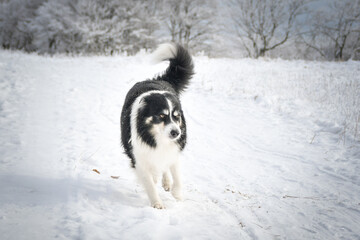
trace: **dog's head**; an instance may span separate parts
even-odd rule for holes
[[[137,116],[137,128],[138,134],[142,139],[146,143],[153,147],[159,144],[164,144],[177,141],[181,137],[182,133],[182,129],[183,119],[181,107],[180,103],[176,96],[169,94],[164,94],[154,93],[144,97],[141,101],[139,110]]]

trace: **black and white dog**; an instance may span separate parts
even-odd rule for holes
[[[162,184],[164,189],[171,192],[175,199],[179,200],[183,200],[179,161],[179,155],[186,145],[186,124],[179,98],[182,91],[186,89],[193,74],[194,67],[191,56],[187,50],[178,44],[167,43],[159,46],[154,54],[158,61],[170,60],[170,63],[164,74],[153,79],[136,83],[129,91],[126,97],[121,114],[121,134],[122,144],[131,161],[132,166],[135,170],[149,197],[151,204],[154,208],[162,209],[164,206],[158,194],[156,186],[157,181],[162,175]],[[171,185],[170,175],[174,184]]]

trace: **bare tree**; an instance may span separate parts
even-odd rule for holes
[[[211,11],[215,5],[214,1],[196,0],[168,0],[164,2],[164,6],[163,18],[172,41],[180,43],[186,47],[196,50],[202,50],[206,44],[206,40],[213,31],[213,19],[214,13]]]
[[[270,51],[286,43],[294,34],[294,27],[297,17],[304,12],[306,4],[309,0],[232,0],[229,6],[230,8],[231,18],[234,24],[234,29],[242,45],[246,50],[248,57],[253,57],[257,58],[261,56],[265,56],[266,52]]]
[[[307,47],[316,51],[323,57],[330,60],[345,60],[356,55],[356,52],[360,50],[360,0],[339,0],[330,2],[327,9],[314,12],[310,21],[311,29],[302,35],[302,40]]]

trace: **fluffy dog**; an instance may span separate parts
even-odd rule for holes
[[[180,45],[169,43],[158,46],[160,47],[154,53],[157,61],[162,61],[169,60],[170,63],[164,74],[149,80],[136,83],[129,91],[126,97],[121,114],[121,140],[126,153],[131,160],[131,165],[135,170],[139,179],[143,185],[150,200],[151,204],[154,208],[162,209],[164,206],[158,194],[156,186],[157,181],[162,175],[162,184],[164,189],[171,192],[175,199],[179,200],[183,200],[182,187],[180,171],[179,155],[186,145],[186,123],[179,97],[182,91],[186,89],[193,74],[194,67],[191,56],[187,50]],[[171,186],[171,175],[173,184]]]

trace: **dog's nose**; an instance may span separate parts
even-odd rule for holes
[[[179,133],[180,134],[178,130],[171,130],[170,134],[171,138],[175,138],[178,137]]]

